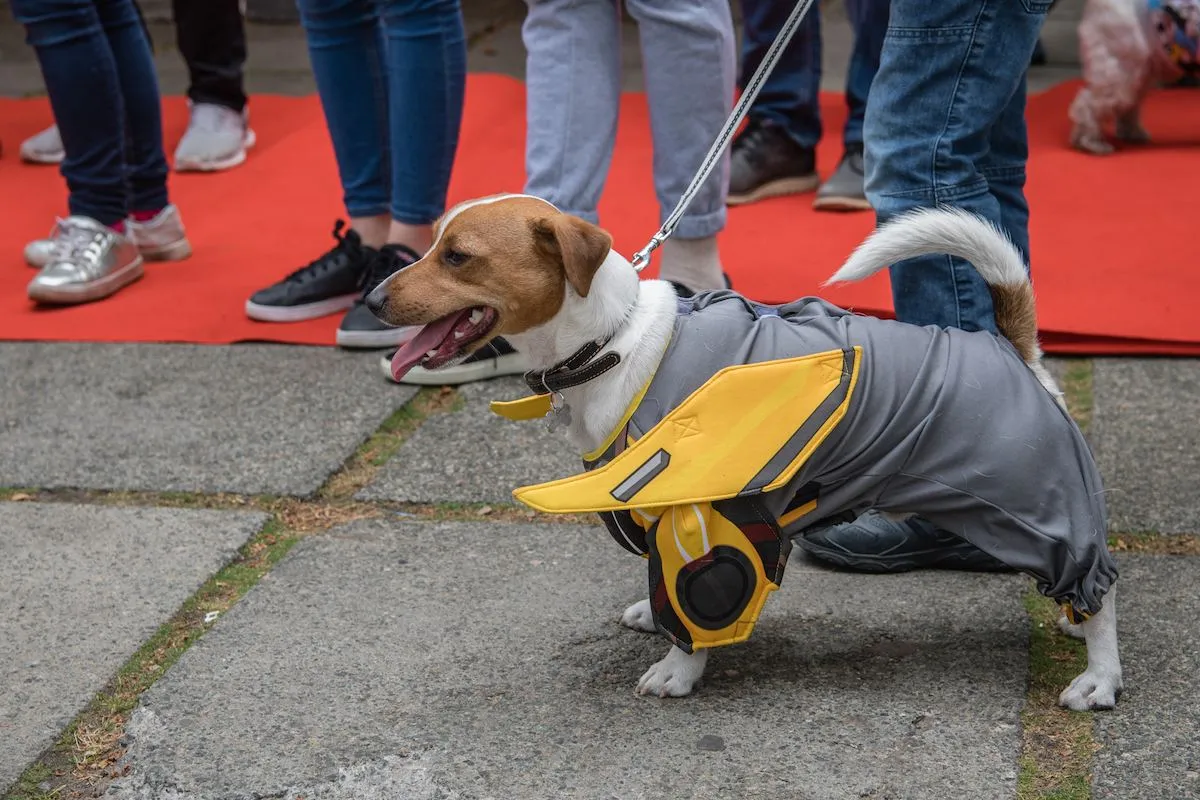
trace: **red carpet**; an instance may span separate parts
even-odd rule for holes
[[[65,213],[65,188],[56,168],[21,165],[15,154],[21,140],[50,122],[45,100],[0,100],[0,196],[5,224],[0,231],[0,339],[225,343],[252,340],[331,345],[337,317],[288,326],[247,321],[242,312],[244,298],[327,249],[334,220],[343,213],[333,157],[317,99],[264,96],[253,98],[253,117],[259,143],[244,166],[216,175],[171,175],[172,196],[183,212],[196,252],[188,262],[149,265],[145,279],[104,302],[64,309],[36,310],[24,294],[33,272],[20,260],[23,243],[48,231],[56,215]],[[1029,167],[1034,267],[1044,339],[1051,353],[1200,355],[1200,262],[1193,247],[1200,206],[1200,93],[1181,90],[1154,93],[1144,116],[1156,144],[1099,160],[1066,149],[1066,109],[1076,87],[1067,85],[1031,99],[1029,113],[1032,154]],[[872,214],[816,214],[808,197],[779,199],[732,211],[721,252],[739,290],[760,301],[782,301],[813,292],[873,226]],[[450,201],[521,188],[523,173],[524,103],[522,83],[501,76],[471,75],[465,119]],[[651,154],[645,97],[630,94],[625,99],[615,159],[601,207],[602,221],[628,256],[658,228],[651,176]],[[830,300],[869,313],[889,313],[890,295],[886,274],[861,285],[827,292]],[[167,100],[167,142],[177,142],[186,118],[182,99]],[[838,132],[845,113],[839,96],[823,98],[827,130]],[[820,152],[823,175],[832,170],[841,148],[829,144]]]

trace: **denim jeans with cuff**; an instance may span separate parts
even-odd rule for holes
[[[975,213],[993,222],[1012,239],[1029,264],[1028,206],[1024,193],[1028,147],[1025,119],[1026,71],[1051,0],[893,0],[878,73],[873,82],[865,119],[866,192],[880,224],[911,209],[949,205]],[[974,268],[961,259],[938,255],[904,261],[890,267],[896,317],[910,323],[996,332],[991,293]]]

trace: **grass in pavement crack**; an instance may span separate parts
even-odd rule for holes
[[[125,663],[113,679],[92,700],[41,758],[30,767],[4,798],[8,800],[44,800],[51,797],[63,800],[95,796],[97,789],[120,775],[121,739],[128,716],[143,693],[226,611],[245,595],[287,552],[302,535],[275,519],[271,520],[240,549],[235,559],[207,580]]]
[[[399,449],[407,438],[430,416],[461,410],[464,404],[462,396],[450,387],[430,388],[423,388],[407,403],[395,412],[369,437],[357,449],[338,472],[333,475],[317,492],[316,497],[323,500],[343,500],[351,498],[372,480],[378,471]]]
[[[1090,780],[1092,755],[1096,748],[1093,732],[1092,712],[1074,712],[1060,708],[1057,703],[1059,693],[1086,668],[1086,650],[1082,642],[1063,634],[1057,627],[1059,607],[1031,586],[1023,598],[1031,625],[1029,656],[1029,684],[1025,706],[1021,714],[1022,734],[1022,752],[1018,777],[1017,800],[1088,800],[1092,797]]]
[[[1070,360],[1064,372],[1061,385],[1069,411],[1082,432],[1087,433],[1091,423],[1094,403],[1093,396],[1093,363],[1091,359],[1079,358]]]

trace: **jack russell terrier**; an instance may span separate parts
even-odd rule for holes
[[[620,620],[631,629],[664,634],[673,647],[639,679],[638,692],[662,697],[689,695],[702,676],[710,648],[748,639],[768,595],[781,584],[793,536],[822,519],[872,508],[898,516],[917,514],[1036,579],[1038,588],[1063,606],[1062,630],[1087,642],[1088,668],[1061,692],[1059,704],[1077,710],[1112,708],[1122,688],[1113,591],[1117,570],[1106,546],[1107,516],[1100,477],[1087,445],[1041,360],[1032,289],[1018,251],[1000,231],[979,217],[948,209],[912,213],[876,230],[830,281],[861,280],[896,261],[941,252],[970,260],[992,289],[1000,335],[918,326],[853,314],[814,297],[769,307],[724,290],[680,299],[668,282],[641,279],[629,262],[612,250],[610,234],[533,196],[503,195],[461,203],[437,221],[433,246],[423,258],[389,277],[366,298],[367,306],[385,323],[423,327],[393,358],[391,368],[397,379],[418,364],[431,371],[462,360],[493,337],[503,336],[530,359],[530,398],[492,406],[514,420],[548,417],[565,427],[585,462],[582,474],[513,492],[527,506],[552,513],[598,512],[616,542],[648,560],[649,598],[629,606]]]

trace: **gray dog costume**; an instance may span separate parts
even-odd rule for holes
[[[1107,515],[1100,476],[1087,443],[1074,423],[1005,339],[988,333],[915,326],[853,314],[814,297],[775,307],[758,304],[725,290],[680,300],[673,335],[657,370],[622,429],[603,452],[585,462],[585,474],[516,491],[517,499],[547,511],[598,510],[617,543],[651,559],[651,599],[660,631],[689,651],[691,642],[666,602],[654,533],[665,504],[639,501],[656,479],[673,469],[672,482],[688,487],[688,464],[674,459],[660,423],[726,368],[825,354],[836,368],[823,399],[749,481],[708,498],[715,510],[739,527],[760,555],[768,581],[780,583],[792,536],[822,518],[870,509],[915,513],[1037,580],[1039,592],[1058,601],[1075,621],[1096,613],[1118,572],[1106,545]],[[756,399],[746,395],[743,405],[729,410],[729,425],[713,429],[710,416],[702,435],[723,437],[743,414],[751,413]],[[611,499],[591,504],[595,489],[578,489],[611,463],[604,487]],[[647,459],[631,450],[657,430],[653,452]],[[796,455],[820,428],[819,443],[803,458]],[[684,571],[666,591],[683,593]],[[770,484],[799,462],[800,466],[782,483]],[[679,496],[677,504],[690,504],[699,498]],[[704,594],[716,590],[712,584],[699,587]]]

